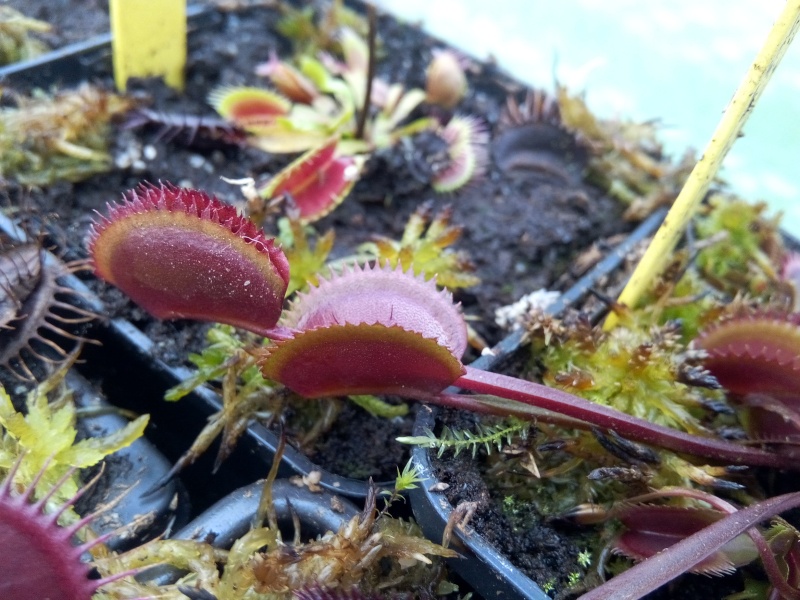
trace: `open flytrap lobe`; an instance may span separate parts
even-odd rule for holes
[[[736,394],[760,393],[781,396],[793,396],[800,400],[800,313],[786,313],[757,311],[733,317],[704,330],[694,344],[708,353],[704,364],[725,388]]]
[[[108,216],[95,223],[90,231],[87,242],[97,275],[120,288],[148,312],[161,319],[186,318],[220,322],[268,335],[280,316],[289,277],[289,265],[282,251],[247,219],[238,214],[235,209],[200,191],[163,184],[159,186],[144,184],[126,195],[121,203],[108,205]]]
[[[258,190],[260,196],[268,200],[290,195],[299,212],[301,222],[305,224],[318,220],[331,212],[347,197],[358,178],[364,161],[361,157],[336,155],[338,138],[332,138],[319,146],[311,149],[299,157],[274,177],[263,187]]]
[[[258,351],[263,374],[305,397],[354,394],[398,394],[421,401],[482,412],[549,421],[577,427],[609,429],[634,440],[728,464],[746,464],[798,469],[800,465],[785,455],[714,438],[687,434],[643,420],[546,386],[464,366],[460,360],[465,349],[466,325],[451,297],[411,273],[382,267],[358,268],[328,279],[299,297],[277,327],[289,274],[285,255],[235,211],[201,192],[164,185],[141,187],[127,195],[123,204],[110,206],[110,215],[94,226],[88,243],[97,274],[119,287],[158,318],[186,317],[235,325],[270,338],[274,344]],[[452,385],[481,394],[476,396],[449,393],[445,390]]]
[[[293,332],[291,337],[261,350],[260,364],[265,377],[278,381],[305,397],[312,398],[337,395],[386,393],[425,400],[449,386],[466,371],[459,360],[467,346],[467,333],[464,321],[449,292],[439,291],[433,281],[387,268],[355,268],[323,281],[308,292],[299,294],[281,322]]]
[[[790,442],[785,451],[796,456],[800,455],[800,313],[754,311],[737,315],[707,329],[694,341],[694,345],[706,353],[703,364],[726,390],[732,393],[734,401],[743,409],[743,422],[751,438],[767,442]]]

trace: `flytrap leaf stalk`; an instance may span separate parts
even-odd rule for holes
[[[97,275],[116,285],[157,318],[190,318],[229,324],[266,336],[273,344],[253,351],[265,376],[308,398],[360,394],[395,394],[423,402],[506,416],[511,415],[588,429],[607,429],[640,442],[728,464],[745,464],[797,470],[799,464],[788,455],[713,438],[683,433],[539,384],[467,367],[460,361],[467,344],[466,324],[450,293],[438,290],[434,282],[390,267],[357,267],[334,276],[296,297],[287,312],[282,310],[290,270],[282,251],[234,209],[200,191],[166,185],[144,185],[128,193],[122,203],[109,206],[109,215],[93,225],[87,242]],[[447,391],[452,385],[479,394],[468,395]]]

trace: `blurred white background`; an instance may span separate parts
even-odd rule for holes
[[[477,58],[495,57],[500,65],[520,80],[537,87],[552,90],[554,77],[574,91],[585,90],[590,107],[600,116],[623,116],[639,120],[658,119],[662,126],[662,138],[669,152],[679,157],[688,146],[701,151],[713,131],[724,108],[762,44],[771,25],[783,7],[783,0],[675,0],[655,2],[628,0],[377,0],[376,5],[407,21],[420,22],[426,30]],[[722,175],[747,200],[765,200],[784,213],[784,228],[800,236],[800,38],[787,53],[726,162]]]

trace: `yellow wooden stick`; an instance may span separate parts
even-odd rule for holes
[[[797,31],[800,24],[800,0],[787,0],[785,7],[770,31],[764,44],[727,107],[702,156],[690,174],[684,186],[620,296],[618,302],[630,307],[634,306],[667,264],[677,243],[717,173],[723,160],[735,141],[758,99]],[[612,312],[603,324],[606,330],[613,328],[617,321],[616,315]]]
[[[115,84],[118,90],[125,92],[129,77],[163,77],[167,84],[179,90],[183,90],[186,55],[186,0],[110,0],[110,16],[113,40],[112,45]]]

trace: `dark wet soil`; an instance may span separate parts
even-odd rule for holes
[[[484,477],[485,462],[473,459],[469,452],[463,452],[454,457],[451,452],[433,461],[438,479],[449,486],[444,492],[451,505],[457,506],[463,503],[477,502],[475,513],[468,524],[504,555],[511,558],[515,566],[540,585],[551,582],[558,591],[566,588],[570,572],[576,570],[578,554],[582,549],[579,539],[571,539],[556,529],[544,523],[543,517],[530,506],[519,504],[512,519],[502,509],[504,498],[498,490],[492,490]],[[442,423],[455,428],[463,428],[475,419],[470,415],[456,411],[444,411]]]
[[[318,441],[311,444],[308,454],[311,460],[332,472],[365,481],[371,478],[377,482],[393,481],[397,475],[398,466],[402,469],[409,459],[408,447],[395,442],[396,437],[411,435],[414,420],[419,404],[410,402],[408,416],[389,419],[372,415],[365,410],[345,400],[334,427]]]

